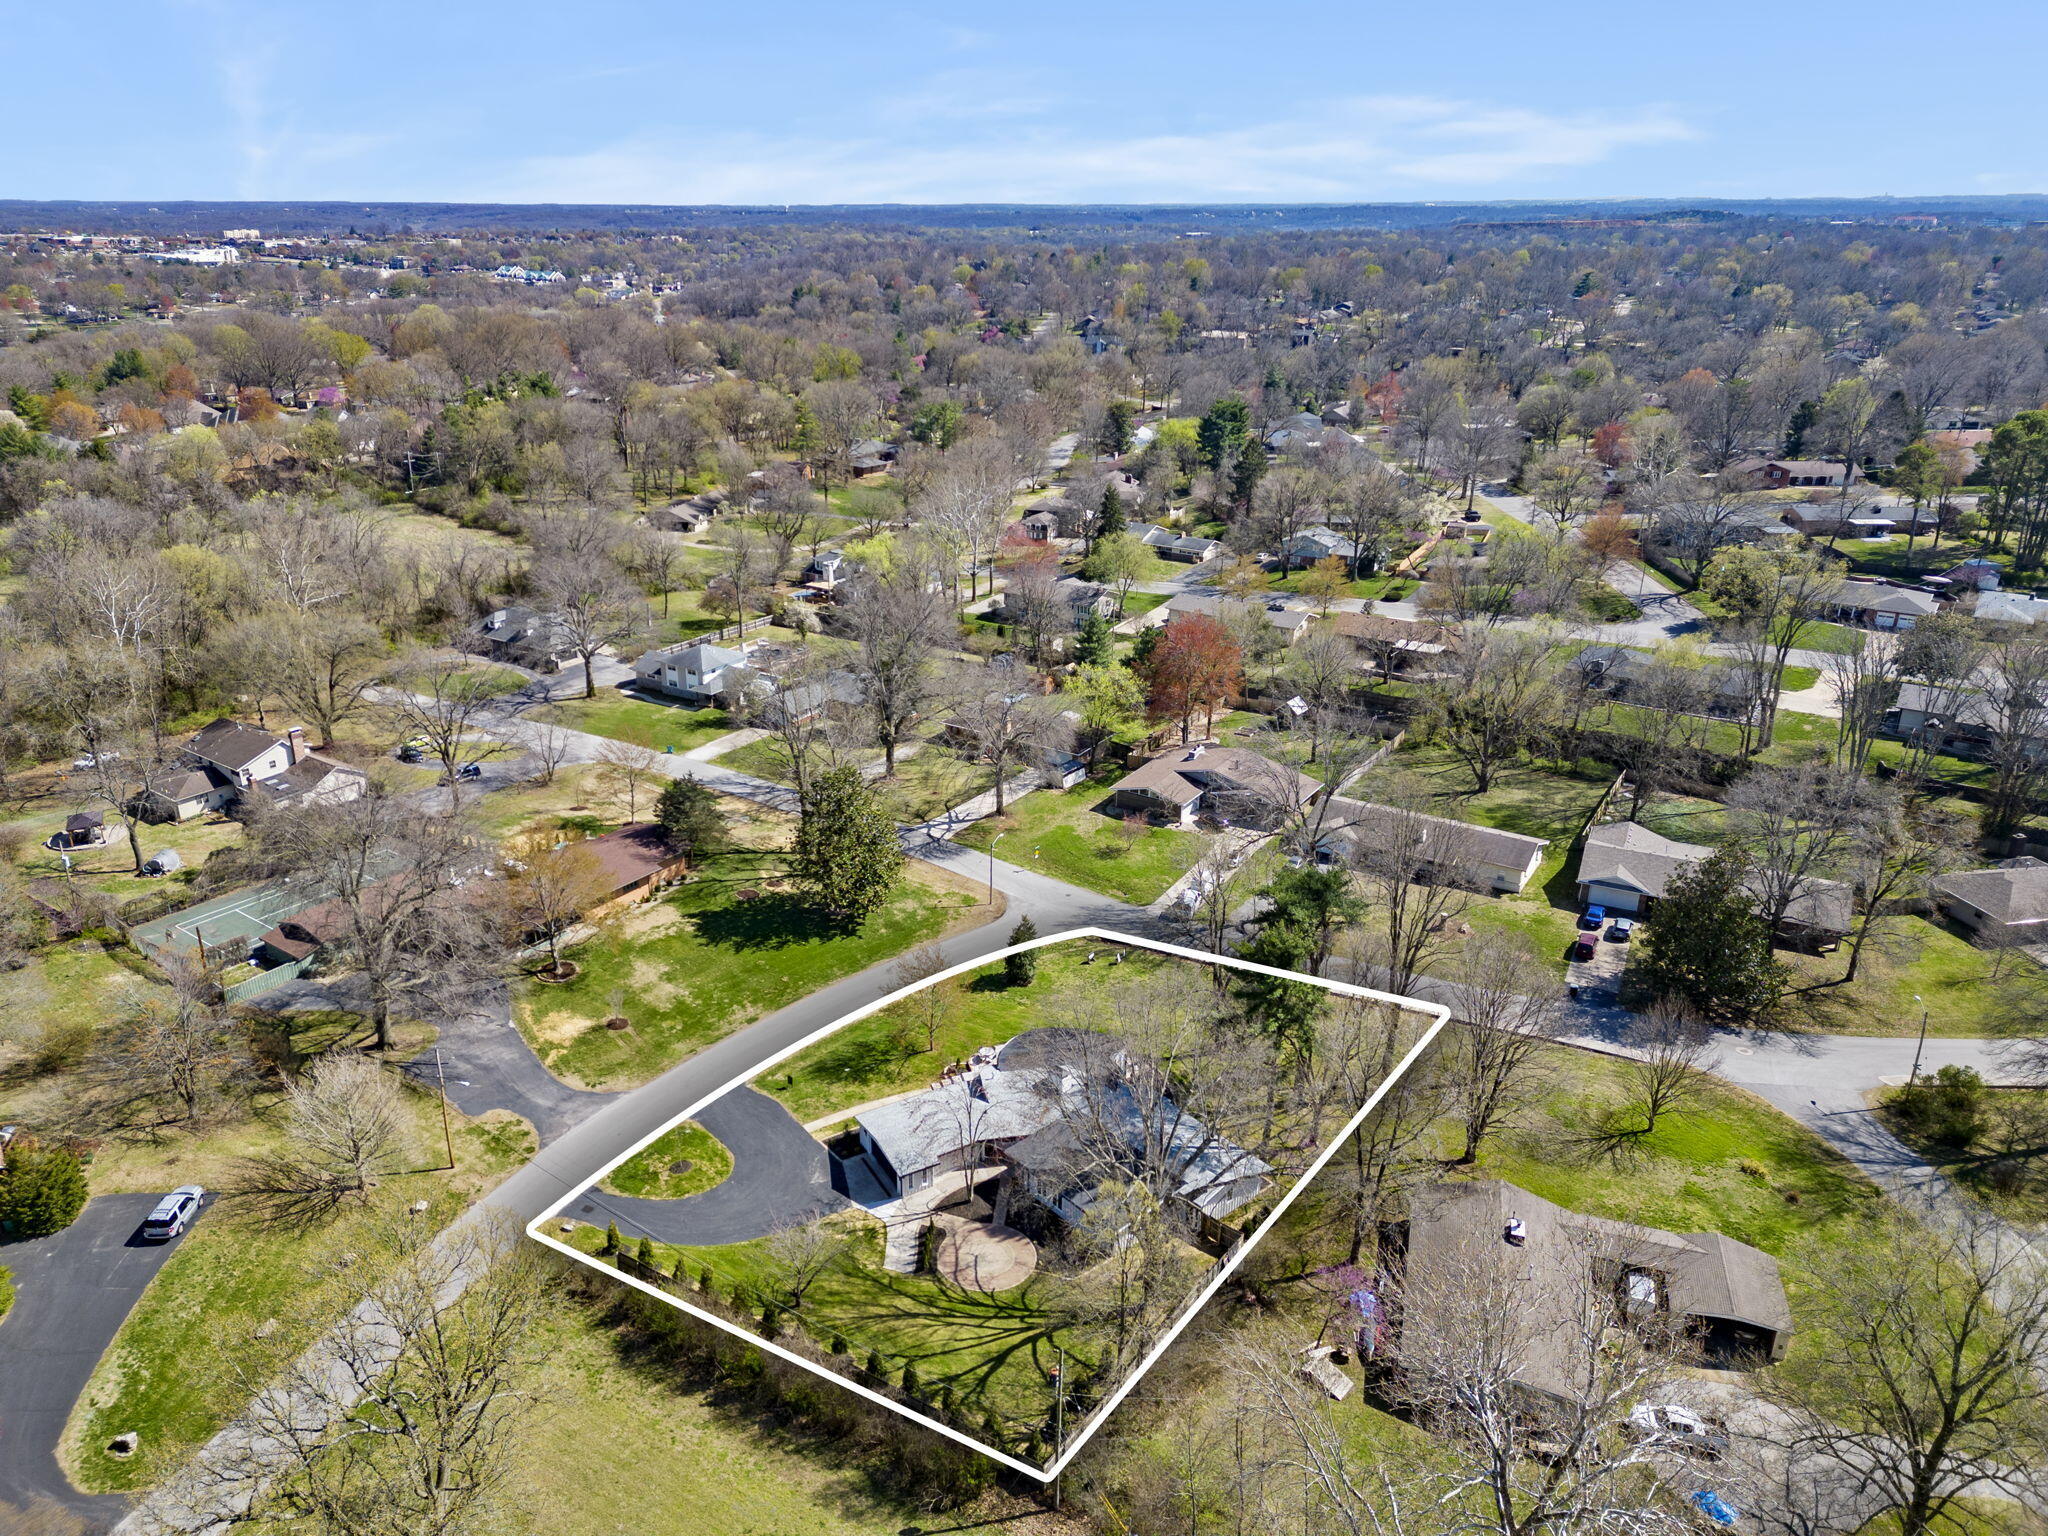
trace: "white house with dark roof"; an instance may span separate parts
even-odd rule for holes
[[[1826,610],[1830,616],[1843,622],[1883,630],[1903,630],[1912,628],[1918,620],[1929,617],[1939,610],[1939,603],[1930,594],[1877,582],[1845,580],[1826,598]]]
[[[1127,526],[1127,534],[1141,544],[1168,558],[1199,564],[1219,557],[1226,552],[1226,546],[1218,540],[1191,534],[1183,534],[1156,524],[1140,523]]]
[[[230,812],[252,801],[271,804],[347,801],[362,796],[369,782],[362,770],[305,749],[302,729],[293,727],[282,736],[222,716],[194,735],[181,749],[184,768],[153,783],[136,797],[141,815],[156,821],[185,821],[213,811]]]

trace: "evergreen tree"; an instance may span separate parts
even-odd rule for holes
[[[688,862],[693,863],[706,854],[718,851],[725,839],[725,823],[716,792],[695,779],[679,778],[668,781],[657,799],[654,814],[655,821],[672,845],[682,852]]]
[[[849,931],[857,930],[887,902],[900,876],[904,860],[897,827],[857,768],[847,765],[818,775],[806,789],[791,864],[792,874],[818,908],[835,924]]]
[[[888,1374],[886,1361],[878,1349],[871,1349],[864,1364],[865,1373],[872,1379],[878,1382],[885,1382]]]
[[[1075,661],[1082,665],[1094,665],[1109,661],[1114,655],[1115,646],[1112,623],[1098,611],[1092,609],[1084,616],[1075,640],[1073,653]]]
[[[601,1252],[607,1255],[616,1254],[621,1250],[621,1236],[615,1222],[608,1222],[603,1247]]]
[[[652,1238],[643,1234],[638,1242],[635,1253],[635,1260],[647,1270],[658,1272],[658,1267],[655,1247]]]
[[[87,1175],[77,1155],[63,1148],[25,1147],[10,1153],[5,1171],[0,1173],[0,1231],[14,1237],[29,1238],[47,1236],[66,1229],[77,1217],[88,1199]]]
[[[921,1388],[921,1380],[914,1365],[905,1363],[901,1379],[901,1385],[905,1396],[915,1399],[919,1396]]]
[[[1094,539],[1105,539],[1125,532],[1128,525],[1119,490],[1115,481],[1111,480],[1105,483],[1094,533]]]
[[[1128,662],[1132,670],[1142,673],[1146,665],[1164,638],[1164,626],[1152,625],[1138,630]]]
[[[1771,935],[1748,884],[1751,871],[1750,855],[1738,845],[1728,844],[1672,880],[1667,894],[1647,912],[1630,970],[1631,980],[1653,998],[1681,1000],[1704,1018],[1729,1023],[1751,1023],[1774,1008],[1784,986],[1784,967],[1772,956]]]
[[[1008,955],[1004,961],[1006,985],[1013,987],[1029,986],[1035,978],[1038,955],[1037,950],[1028,950]],[[1012,929],[1009,940],[1012,945],[1027,943],[1037,937],[1037,929],[1029,916],[1024,916]]]
[[[1249,508],[1257,488],[1269,465],[1269,455],[1262,441],[1255,437],[1247,441],[1233,468],[1231,483],[1231,501],[1238,509]]]
[[[1812,400],[1801,400],[1790,415],[1783,447],[1784,455],[1789,458],[1796,458],[1803,454],[1807,434],[1814,428],[1818,414],[1818,404]]]
[[[1100,453],[1110,457],[1119,457],[1130,450],[1132,442],[1132,429],[1137,407],[1133,401],[1118,397],[1110,400],[1105,407],[1097,443]]]
[[[1200,420],[1197,429],[1197,443],[1201,464],[1212,471],[1219,471],[1232,460],[1249,436],[1249,407],[1241,397],[1229,396],[1216,402]]]

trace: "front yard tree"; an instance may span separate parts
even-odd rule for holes
[[[1784,970],[1772,953],[1772,934],[1750,889],[1752,862],[1744,847],[1731,842],[1674,878],[1667,894],[1646,914],[1631,969],[1632,978],[1653,998],[1675,1001],[1714,1021],[1747,1025],[1770,1012],[1783,992]]]
[[[1225,623],[1204,613],[1176,616],[1162,629],[1160,640],[1142,666],[1150,713],[1153,720],[1177,722],[1183,745],[1191,741],[1193,718],[1201,711],[1212,725],[1215,710],[1243,685],[1242,650]]]
[[[1126,532],[1097,537],[1093,549],[1081,566],[1080,573],[1085,579],[1111,588],[1116,592],[1119,612],[1126,606],[1131,589],[1148,574],[1152,566],[1151,554],[1137,539]]]
[[[461,791],[460,771],[506,749],[483,730],[484,723],[496,715],[500,690],[490,672],[457,658],[425,656],[406,662],[394,673],[388,699],[397,714],[402,733],[423,743],[424,755],[440,765],[452,803],[459,803]]]
[[[771,1234],[765,1245],[771,1280],[777,1291],[776,1299],[792,1311],[799,1311],[812,1287],[848,1252],[849,1240],[846,1230],[824,1219],[817,1219]]]
[[[1029,986],[1036,977],[1038,954],[1036,950],[1023,950],[1005,957],[1005,981],[1008,986],[1017,987]],[[1021,918],[1009,934],[1009,943],[1014,946],[1028,943],[1036,939],[1038,935],[1035,924],[1028,915]]]
[[[1460,644],[1451,651],[1446,669],[1423,686],[1422,716],[1428,728],[1471,773],[1475,793],[1488,793],[1497,775],[1540,739],[1557,712],[1560,694],[1554,646],[1546,636],[1473,624],[1464,626]]]
[[[540,603],[556,620],[562,634],[583,666],[586,699],[595,697],[594,658],[602,652],[631,640],[645,628],[648,617],[644,598],[607,554],[554,560],[537,573],[536,592]]]
[[[256,1066],[246,1030],[214,1002],[213,978],[195,967],[175,967],[170,989],[154,988],[137,996],[132,1006],[100,1033],[86,1063],[87,1075],[112,1096],[112,1106],[125,1116],[152,1111],[157,1120],[194,1120],[224,1089],[250,1079]]]
[[[389,1049],[393,1014],[429,997],[444,999],[464,986],[501,975],[504,951],[493,935],[493,916],[474,883],[486,860],[462,821],[437,815],[374,781],[364,798],[337,804],[299,807],[291,815],[264,818],[253,838],[265,853],[328,896],[323,903],[323,961],[332,971],[362,971],[377,1049]]]
[[[2022,1468],[2042,1466],[2048,1454],[2048,1270],[2008,1228],[1984,1215],[1957,1210],[1927,1221],[1893,1210],[1849,1236],[1850,1252],[1833,1245],[1811,1253],[1803,1288],[1807,1326],[1831,1347],[1796,1351],[1768,1377],[1767,1393],[1793,1420],[1784,1432],[1791,1451],[1833,1463],[1896,1511],[1902,1536],[1952,1529],[1963,1500],[1978,1489],[2025,1497]]]
[[[898,829],[857,767],[843,766],[817,775],[803,803],[792,859],[792,874],[818,907],[834,924],[855,931],[889,900],[905,863]]]
[[[0,1171],[0,1230],[20,1239],[47,1236],[66,1229],[82,1211],[89,1194],[85,1169],[76,1154],[63,1147],[17,1146],[9,1149],[6,1167]]]
[[[1092,608],[1084,616],[1078,628],[1072,652],[1075,662],[1081,666],[1098,666],[1113,660],[1115,656],[1115,643],[1112,624],[1103,614]]]
[[[1093,531],[1093,538],[1098,541],[1126,534],[1128,523],[1117,483],[1113,477],[1104,483],[1098,516]]]
[[[862,581],[841,608],[847,634],[856,644],[846,663],[858,682],[875,741],[884,753],[884,773],[894,776],[897,751],[939,694],[938,656],[941,639],[954,627],[945,585],[927,580],[927,572],[912,566],[898,570],[884,579]]]
[[[687,861],[694,864],[704,855],[717,852],[724,844],[726,833],[725,817],[719,806],[717,793],[693,778],[677,778],[665,784],[655,802],[654,819],[672,846],[682,853]]]
[[[613,884],[599,857],[582,842],[555,843],[553,833],[534,833],[511,840],[507,848],[507,876],[504,888],[504,909],[511,922],[513,944],[524,944],[537,934],[547,944],[550,975],[559,977],[563,970],[560,948],[562,934],[611,893]]]
[[[994,813],[1000,817],[1004,810],[1008,776],[1019,766],[1063,755],[1071,747],[1072,731],[1059,698],[1041,693],[1021,669],[994,667],[966,672],[961,679],[961,691],[967,699],[954,716],[954,727],[968,738],[974,759],[994,769]]]
[[[663,776],[661,755],[639,743],[609,739],[597,754],[595,776],[603,783],[616,804],[624,811],[628,822],[638,821],[638,802],[652,781]]]
[[[1533,1067],[1557,1031],[1562,989],[1553,971],[1523,942],[1503,936],[1482,944],[1468,944],[1461,953],[1457,979],[1462,1003],[1452,1042],[1455,1064],[1446,1075],[1464,1142],[1456,1163],[1474,1164],[1487,1138],[1510,1124],[1532,1096],[1545,1086]]]
[[[271,1221],[285,1227],[326,1219],[345,1205],[365,1200],[379,1179],[403,1167],[408,1144],[407,1116],[398,1081],[389,1071],[362,1055],[340,1050],[318,1058],[289,1091],[280,1148],[251,1162],[241,1175],[242,1191]]]

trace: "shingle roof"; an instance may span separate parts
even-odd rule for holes
[[[1632,821],[1605,823],[1586,832],[1576,878],[1580,884],[1600,883],[1624,885],[1656,899],[1666,895],[1672,879],[1686,868],[1712,855],[1714,848],[1667,838]],[[1786,912],[1786,920],[1821,932],[1846,933],[1852,916],[1850,887],[1836,881],[1809,876],[1802,878]]]
[[[260,790],[277,799],[285,799],[306,793],[337,775],[362,779],[368,778],[361,770],[315,753],[306,753],[282,772],[265,779],[253,781],[252,788]]]
[[[2048,921],[2048,864],[2036,859],[2022,857],[1991,868],[1953,873],[1934,880],[1933,890],[1977,909],[1990,921],[2009,927]]]
[[[1940,606],[1932,596],[1920,592],[1868,582],[1844,581],[1831,593],[1831,601],[1838,607],[1919,617],[1932,615]]]
[[[659,826],[651,823],[634,823],[586,841],[582,846],[595,856],[604,870],[614,892],[624,890],[679,863],[684,856],[670,842]]]
[[[1291,788],[1295,808],[1310,801],[1323,786],[1299,772],[1246,748],[1203,747],[1178,750],[1153,758],[1112,786],[1112,792],[1139,788],[1182,806],[1213,790],[1233,790],[1275,800]]]
[[[240,769],[277,746],[279,738],[271,733],[222,716],[199,731],[186,745],[187,752],[228,769]]]
[[[1545,839],[1418,812],[1406,811],[1346,797],[1332,798],[1326,809],[1324,839],[1340,839],[1385,847],[1395,835],[1416,836],[1426,845],[1417,851],[1427,854],[1430,840],[1441,837],[1440,851],[1448,853],[1454,844],[1489,866],[1519,871],[1528,870],[1549,842]]]

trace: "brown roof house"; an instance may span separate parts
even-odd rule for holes
[[[2009,859],[1989,868],[1951,873],[1932,882],[1937,904],[1948,917],[1987,939],[2011,935],[2032,939],[2048,935],[2048,864],[2032,856]]]
[[[1464,1325],[1452,1298],[1475,1284],[1509,1288],[1517,1302],[1516,1385],[1553,1400],[1576,1401],[1587,1391],[1588,1354],[1582,1346],[1587,1299],[1609,1305],[1608,1325],[1636,1329],[1656,1341],[1681,1337],[1721,1368],[1748,1368],[1781,1358],[1794,1323],[1775,1259],[1758,1249],[1714,1232],[1679,1233],[1576,1213],[1502,1180],[1429,1183],[1410,1193],[1407,1219],[1383,1230],[1383,1265],[1397,1281],[1395,1360],[1407,1349],[1425,1346],[1430,1329]]]
[[[1795,487],[1830,487],[1844,484],[1846,465],[1831,461],[1753,458],[1738,461],[1729,467],[1729,473],[1759,488],[1775,489]]]
[[[1244,824],[1266,827],[1310,803],[1323,789],[1317,781],[1248,749],[1196,744],[1154,757],[1111,788],[1111,803],[1121,810],[1164,814],[1172,823],[1185,825],[1204,813]]]
[[[302,730],[294,726],[282,736],[222,716],[201,730],[183,746],[184,768],[154,783],[136,796],[140,814],[154,821],[185,821],[212,811],[236,811],[253,804],[336,802],[357,799],[367,790],[368,776],[360,770],[304,748]]]
[[[662,888],[681,878],[688,870],[687,855],[673,846],[659,826],[652,823],[633,823],[586,841],[581,845],[597,858],[609,882],[610,895],[593,910],[601,911],[645,900]]]

